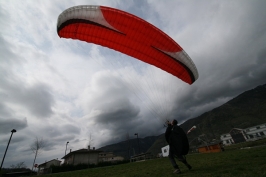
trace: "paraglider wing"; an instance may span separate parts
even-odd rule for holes
[[[86,5],[82,6],[78,6],[72,7],[66,10],[59,15],[57,25],[57,32],[60,37],[80,40],[96,44],[110,48],[155,66],[179,78],[185,82],[192,84],[198,77],[198,72],[193,62],[183,49],[172,39],[158,28],[140,18],[126,12],[113,8],[101,6],[91,6]]]
[[[188,134],[195,129],[196,129],[196,126],[193,126],[192,128],[188,130],[187,134]]]

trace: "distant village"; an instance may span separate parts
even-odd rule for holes
[[[53,166],[67,165],[90,164],[94,164],[96,165],[103,162],[116,163],[124,160],[125,157],[117,156],[111,152],[106,152],[100,151],[92,147],[92,149],[89,145],[87,149],[80,149],[75,151],[71,151],[61,158],[65,160],[63,162],[57,159],[51,160],[38,165],[38,174],[50,173],[50,168],[53,164]],[[206,141],[204,145],[197,147],[197,152],[199,153],[220,152],[224,150],[223,146],[230,146],[230,145],[248,141],[253,141],[261,139],[266,138],[266,123],[264,124],[258,125],[244,129],[236,128],[231,129],[230,133],[222,134],[219,141],[208,143]],[[149,153],[143,153],[131,157],[130,162],[131,162],[153,158]],[[161,148],[162,152],[156,157],[164,157],[168,156],[169,145]],[[199,137],[197,138],[200,140],[202,139]]]
[[[89,145],[87,149],[80,149],[75,151],[71,151],[63,157],[61,158],[64,159],[63,165],[71,165],[88,164],[92,164],[96,165],[100,163],[107,162],[112,163],[116,163],[124,160],[124,158],[120,156],[116,156],[112,153],[114,152],[106,152],[100,151],[95,149],[95,147],[91,148]],[[50,173],[50,166],[58,166],[62,165],[61,161],[57,159],[54,159],[38,165],[38,174],[41,174]]]

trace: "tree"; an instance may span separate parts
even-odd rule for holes
[[[35,155],[35,156],[32,167],[32,172],[35,164],[35,161],[37,157],[37,156],[41,150],[45,147],[45,141],[41,138],[40,140],[37,136],[36,138],[32,145],[31,144],[31,149]]]
[[[20,162],[15,165],[13,164],[9,167],[15,169],[27,168],[27,167],[24,162]]]

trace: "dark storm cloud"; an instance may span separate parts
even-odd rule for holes
[[[200,15],[196,17],[196,21],[190,21],[185,29],[189,30],[194,26],[205,26],[203,30],[191,31],[191,34],[195,33],[199,35],[195,38],[192,34],[192,38],[186,38],[187,41],[194,41],[196,40],[202,44],[191,50],[196,52],[192,54],[192,58],[195,62],[199,72],[199,78],[195,83],[190,86],[186,86],[179,93],[176,99],[172,118],[176,118],[181,122],[199,115],[216,107],[221,105],[245,91],[266,83],[266,24],[264,18],[266,16],[265,5],[265,1],[258,1],[252,4],[246,3],[241,4],[241,8],[235,10],[234,6],[238,4],[235,2],[230,5],[219,2],[213,8],[208,10],[205,14],[211,13],[215,10],[216,15],[206,17],[209,25],[206,26],[207,22],[202,19]],[[198,34],[200,31],[201,35]],[[197,46],[192,44],[192,46]]]
[[[138,138],[143,138],[149,136],[154,136],[158,135],[163,132],[165,128],[164,128],[162,123],[160,121],[156,121],[154,117],[145,118],[141,117],[135,117],[129,121],[128,122],[128,117],[126,120],[119,122],[112,123],[104,125],[97,126],[97,129],[102,130],[106,130],[104,134],[100,134],[101,138],[102,136],[100,143],[100,147],[107,145],[116,143],[127,140],[127,138],[131,139],[135,139],[136,137],[135,133],[138,133]],[[99,141],[97,137],[94,142]]]
[[[242,63],[239,59],[234,65],[234,63],[230,66],[231,70],[227,70],[227,67],[221,65],[221,69],[216,71],[208,70],[211,76],[203,75],[200,77],[204,77],[207,79],[199,79],[193,86],[189,87],[183,92],[183,96],[176,101],[175,114],[179,119],[184,120],[197,116],[218,106],[235,97],[245,91],[266,83],[266,64],[265,49],[255,51],[253,56],[254,57],[250,58],[251,62],[246,62]],[[244,56],[240,52],[239,56]],[[257,41],[252,41],[255,43]]]
[[[140,110],[137,108],[125,98],[125,100],[120,100],[118,99],[116,103],[117,103],[116,105],[112,104],[112,107],[110,107],[102,111],[104,112],[99,115],[98,117],[97,115],[96,121],[102,124],[119,124],[119,122],[125,122],[125,121],[133,119],[138,116]]]
[[[18,94],[18,101],[25,105],[26,108],[30,110],[33,114],[37,116],[37,117],[44,118],[51,116],[53,114],[52,107],[54,103],[54,99],[51,93],[50,92],[50,88],[44,84],[42,84],[40,83],[28,88],[23,88],[25,89],[20,91],[22,91],[22,95],[20,98]]]
[[[120,78],[111,74],[107,72],[97,74],[94,78],[94,86],[97,91],[96,95],[92,95],[92,100],[89,106],[100,113],[94,120],[98,123],[103,124],[116,124],[122,121],[130,121],[133,117],[137,117],[139,113],[139,108],[130,101],[128,93],[129,93],[128,89]]]
[[[16,144],[20,144],[20,142],[28,144],[27,143],[28,138],[24,135],[22,133],[21,135],[21,130],[18,129],[16,133],[13,135],[12,140],[12,145],[14,142],[14,144],[18,143]],[[16,146],[17,148],[17,145]]]
[[[50,88],[46,85],[41,83],[36,84],[32,86],[28,86],[28,87],[23,84],[19,85],[19,82],[15,82],[11,81],[6,77],[1,79],[0,80],[4,84],[1,87],[3,91],[1,93],[5,95],[5,99],[2,100],[4,104],[10,102],[14,104],[18,104],[26,109],[37,117],[40,118],[46,118],[52,115],[53,114],[52,107],[54,103],[54,99],[50,92]]]
[[[47,141],[46,140],[45,145],[43,149],[43,151],[49,151],[57,149],[55,147],[56,145],[58,145],[51,141]]]
[[[214,79],[209,81],[209,85],[208,83],[202,84],[204,83],[195,84],[195,86],[189,87],[182,93],[182,98],[178,99],[176,102],[174,110],[176,117],[181,121],[187,120],[188,118],[192,118],[221,105],[245,91],[246,91],[255,87],[266,83],[266,67],[265,62],[266,64],[266,59],[263,60],[265,61],[261,63],[251,64],[244,69],[243,70],[244,66],[236,69],[228,78],[214,77]]]
[[[128,88],[132,85],[125,86],[124,80],[116,76],[109,73],[103,73],[95,76],[93,79],[95,81],[93,86],[97,89],[98,93],[90,96],[91,104],[87,107],[93,107],[95,112],[98,114],[91,118],[95,124],[95,128],[99,133],[97,136],[101,135],[103,137],[100,142],[100,146],[111,144],[117,142],[126,140],[126,134],[129,134],[130,138],[135,138],[135,133],[139,133],[139,137],[144,137],[148,136],[157,135],[162,131],[163,125],[162,121],[155,118],[155,117],[147,107],[143,107],[143,99],[137,98],[137,94],[143,95],[142,91],[149,88],[137,89],[133,90],[132,88]],[[129,95],[133,96],[136,101],[132,103]],[[145,97],[149,96],[144,94]],[[100,95],[96,94],[100,93]]]
[[[49,117],[53,112],[51,108],[54,103],[54,99],[50,92],[50,88],[46,84],[42,83],[38,83],[30,86],[20,80],[13,72],[13,66],[18,66],[22,64],[23,59],[16,55],[12,52],[12,45],[5,40],[0,36],[0,42],[1,46],[0,50],[4,57],[0,57],[0,73],[2,77],[0,77],[0,84],[1,82],[0,89],[1,87],[0,95],[2,103],[2,111],[12,110],[5,104],[8,103],[19,104],[24,107],[29,111],[36,116],[41,118],[45,117]],[[4,112],[6,114],[10,114],[12,113]]]
[[[79,136],[81,129],[77,126],[70,124],[66,124],[62,125],[58,124],[59,125],[55,127],[54,125],[48,126],[44,128],[39,130],[40,134],[45,137],[53,137],[51,138],[45,138],[48,140],[46,140],[49,145],[49,147],[50,149],[59,144],[63,144],[68,141],[72,140],[76,137],[80,137]]]
[[[135,130],[136,130],[137,125],[139,125],[141,121],[140,117],[138,116],[139,112],[139,109],[135,109],[137,108],[131,104],[127,105],[122,106],[124,107],[118,107],[120,108],[113,107],[113,110],[110,109],[109,112],[105,112],[102,114],[98,115],[95,119],[97,121],[99,129],[108,129],[108,135],[106,136],[110,136],[110,139],[104,144],[108,144],[110,142],[115,141],[115,142],[119,141],[123,141],[125,137],[124,136],[127,132],[131,132]]]
[[[80,128],[76,126],[70,124],[67,124],[63,125],[58,125],[57,128],[54,128],[54,126],[47,127],[46,130],[47,131],[48,131],[49,136],[57,137],[58,136],[69,134],[79,134],[80,132]]]
[[[80,128],[76,126],[69,124],[62,126],[62,130],[64,130],[66,134],[79,134],[80,132]]]
[[[20,119],[10,118],[6,118],[0,117],[0,134],[10,134],[10,133],[12,129],[16,129],[18,131],[23,129],[27,127],[27,119],[25,118]]]
[[[12,114],[13,110],[12,112],[12,109],[11,109],[5,105],[1,103],[0,104],[0,115],[3,117],[13,117]],[[4,95],[0,95],[0,100],[4,100],[2,99],[1,99],[2,97],[3,99]]]

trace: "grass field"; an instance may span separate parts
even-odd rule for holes
[[[44,176],[55,177],[118,177],[146,177],[150,176],[157,177],[185,176],[193,177],[197,176],[206,177],[229,177],[233,176],[246,177],[266,177],[266,146],[259,146],[261,147],[248,148],[244,149],[230,150],[218,153],[196,154],[192,154],[187,156],[187,161],[191,164],[193,168],[189,171],[184,165],[179,162],[177,162],[182,172],[181,174],[173,174],[173,169],[168,158],[163,158],[125,164],[106,167],[89,169],[77,171],[46,175]]]

